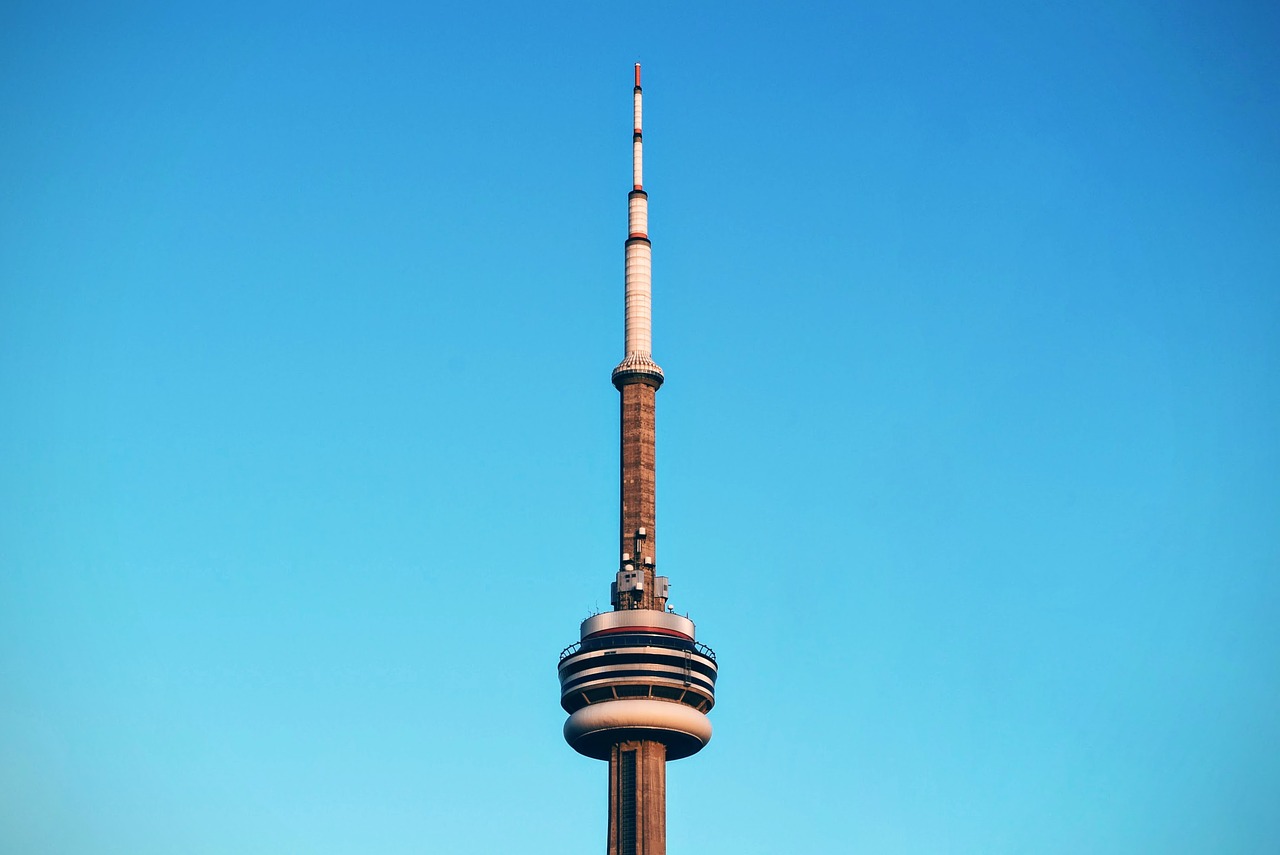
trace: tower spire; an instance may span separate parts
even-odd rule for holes
[[[643,187],[643,172],[642,89],[640,83],[640,63],[635,65],[635,85],[633,91],[633,110],[632,167],[633,186],[628,199],[628,235],[625,259],[625,317],[624,358],[614,371],[614,384],[620,388],[626,383],[645,382],[656,388],[662,384],[663,372],[652,358],[651,282],[652,278],[652,250],[648,235],[648,197]]]
[[[640,63],[635,64],[635,83],[633,93],[634,130],[633,143],[633,184],[635,190],[643,190],[642,157],[642,102],[641,69]]]

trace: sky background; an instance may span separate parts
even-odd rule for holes
[[[232,3],[6,3],[0,11],[0,851],[22,855],[260,853],[591,853],[605,848],[606,769],[563,744],[555,661],[589,612],[607,606],[617,544],[617,399],[608,375],[622,355],[622,264],[630,170],[631,64],[644,63],[646,160],[655,266],[655,356],[668,375],[659,399],[659,570],[722,664],[711,746],[668,770],[671,853],[1276,853],[1280,834],[1280,12],[1249,2],[460,4]]]

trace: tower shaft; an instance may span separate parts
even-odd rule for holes
[[[665,831],[666,750],[663,743],[645,740],[622,742],[612,746],[608,769],[609,777],[609,825],[607,855],[665,855]]]
[[[635,572],[642,574],[642,585],[630,591],[619,589],[617,608],[662,609],[665,605],[665,591],[655,591],[656,534],[656,387],[645,383],[631,383],[620,387],[621,416],[620,421],[620,554],[629,556]]]

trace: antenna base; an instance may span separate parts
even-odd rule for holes
[[[647,354],[630,354],[612,371],[612,381],[614,386],[620,389],[624,386],[639,383],[651,386],[656,389],[660,387],[664,381],[664,375],[662,370]]]

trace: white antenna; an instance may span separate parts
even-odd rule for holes
[[[642,93],[640,83],[640,64],[635,65],[635,87],[633,91],[633,189],[629,197],[628,237],[625,262],[625,337],[624,356],[628,359],[637,357],[651,362],[652,345],[651,334],[651,301],[652,251],[648,236],[647,207],[648,198],[643,186]]]

